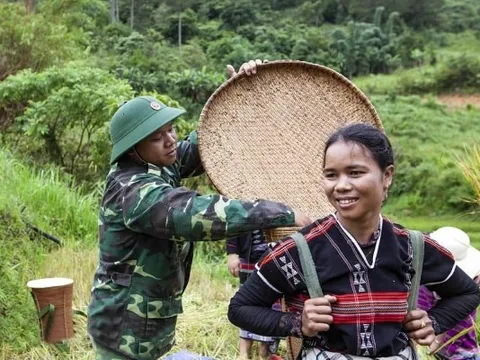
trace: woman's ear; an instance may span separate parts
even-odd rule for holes
[[[394,171],[394,165],[390,165],[384,170],[383,181],[384,189],[387,190],[391,185],[393,181]]]

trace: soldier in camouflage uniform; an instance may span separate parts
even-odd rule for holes
[[[180,186],[180,178],[199,175],[203,172],[197,147],[197,135],[195,131],[184,140],[177,143],[173,120],[183,114],[184,110],[168,107],[151,97],[141,96],[124,103],[113,116],[110,129],[113,146],[111,158],[112,168],[107,178],[105,190],[99,213],[99,263],[94,278],[91,301],[88,311],[88,330],[95,348],[97,359],[137,359],[154,360],[166,353],[174,343],[177,315],[182,313],[182,294],[188,282],[195,241],[218,240],[246,232],[280,226],[303,226],[311,222],[308,218],[293,211],[290,207],[280,203],[264,200],[249,202],[230,199],[220,195],[203,195]]]

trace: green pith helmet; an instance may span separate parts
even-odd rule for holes
[[[186,110],[168,107],[153,97],[147,96],[139,96],[121,105],[112,118],[110,125],[110,133],[113,146],[110,162],[112,164],[116,162],[122,155],[139,142],[163,126],[185,113]]]

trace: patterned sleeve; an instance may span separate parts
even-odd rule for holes
[[[177,155],[178,161],[180,165],[180,174],[182,178],[196,176],[201,175],[204,171],[201,161],[198,149],[198,140],[197,131],[192,131],[184,140],[177,142]]]
[[[294,214],[291,208],[283,204],[265,200],[250,202],[230,199],[220,195],[203,195],[185,188],[175,188],[161,181],[156,177],[149,174],[142,174],[134,178],[122,188],[123,193],[121,205],[125,226],[134,231],[165,239],[184,241],[219,240],[253,230],[294,225]]]
[[[278,242],[268,244],[267,250],[257,264],[257,272],[259,276],[266,285],[278,293],[287,294],[291,294],[300,290],[303,290],[305,286],[303,277],[299,263],[299,257],[296,245],[293,239],[288,237]]]

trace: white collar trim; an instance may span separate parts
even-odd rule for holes
[[[342,225],[337,216],[335,212],[333,215],[337,221],[337,222],[341,228],[356,248],[358,252],[369,269],[373,269],[375,265],[377,256],[382,235],[383,223],[383,219],[381,215],[379,215],[379,228],[380,234],[376,242],[373,256],[372,261],[373,262],[369,263],[365,255],[358,242],[348,230]]]

